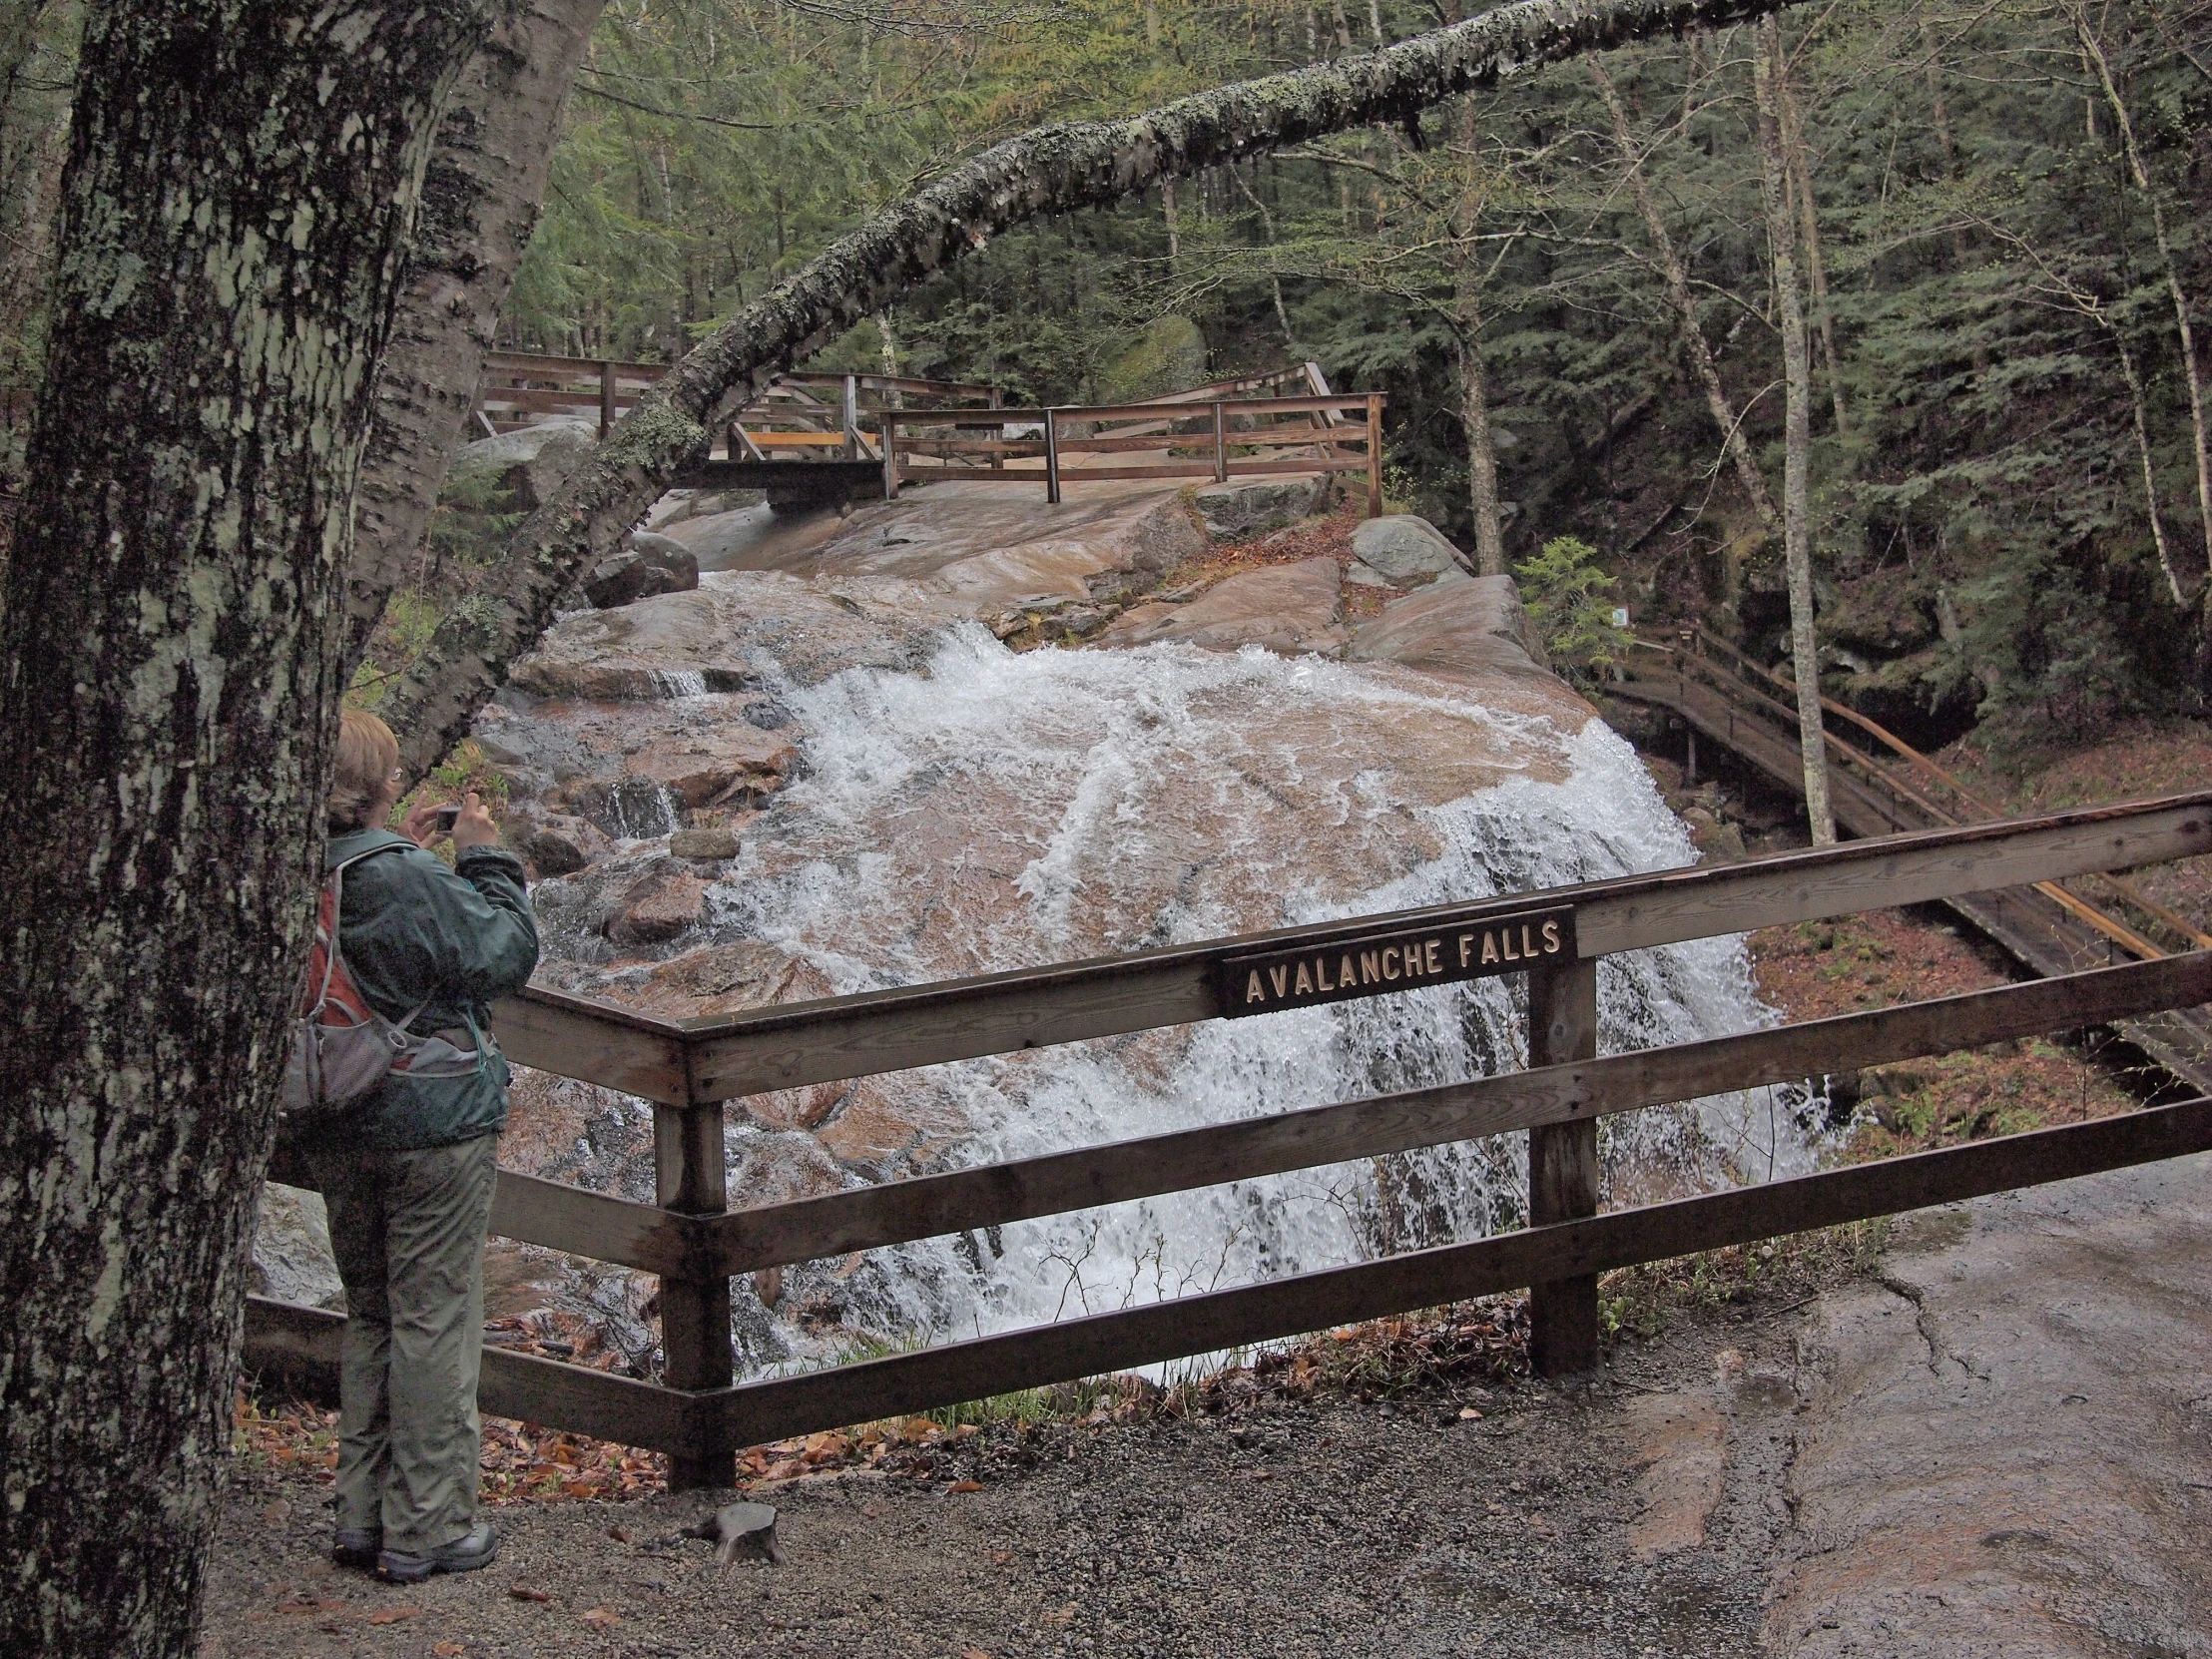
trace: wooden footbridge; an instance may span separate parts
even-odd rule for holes
[[[902,485],[947,480],[1041,485],[1048,503],[1060,502],[1064,484],[1138,479],[1193,480],[1345,472],[1366,474],[1370,516],[1382,511],[1382,395],[1332,393],[1319,365],[1210,383],[1120,405],[1004,408],[995,388],[977,384],[868,374],[783,373],[735,413],[707,458],[685,471],[678,487],[763,490],[776,505],[826,504],[896,495]],[[668,366],[495,351],[488,358],[474,413],[481,431],[495,436],[549,417],[595,418],[602,437]]]
[[[1945,898],[1949,908],[2032,971],[2048,977],[2122,959],[2155,960],[2174,950],[2212,949],[2212,935],[2114,873],[2091,876],[2095,898],[2054,879]],[[1728,750],[1801,800],[1804,788],[1795,685],[1753,662],[1724,639],[1690,628],[1671,646],[1642,642],[1629,679],[1608,689],[1618,696],[1671,711],[1688,729],[1693,774],[1698,735]],[[1872,720],[1824,696],[1826,714],[1871,739],[1881,756],[1826,730],[1832,807],[1840,831],[1858,837],[1993,819],[1998,810],[1941,766]],[[2192,1091],[2212,1092],[2212,1019],[2200,1010],[2175,1009],[2118,1022],[2120,1033],[2158,1066]]]
[[[1596,1056],[1598,961],[1610,954],[1862,910],[1981,895],[2212,852],[2212,791],[2001,823],[1908,830],[1835,846],[733,1014],[674,1021],[540,988],[498,1005],[494,1029],[515,1061],[643,1097],[656,1114],[657,1195],[650,1205],[503,1171],[490,1224],[499,1235],[660,1275],[661,1365],[657,1382],[496,1350],[485,1353],[480,1401],[488,1411],[668,1453],[676,1487],[730,1485],[737,1450],[761,1442],[1280,1338],[1531,1286],[1536,1364],[1546,1375],[1582,1371],[1598,1362],[1597,1274],[1610,1269],[2212,1149],[2212,1098],[1662,1204],[1600,1213],[1596,1125],[1601,1117],[2034,1035],[2147,1018],[2212,1002],[2212,951],[2166,954],[1958,996],[1602,1058]],[[1366,995],[1495,972],[1525,981],[1527,1070],[936,1174],[797,1201],[758,1205],[728,1190],[724,1103],[756,1093],[1256,1012],[1282,1001]],[[735,1382],[731,1347],[732,1279],[756,1270],[1333,1163],[1524,1130],[1529,1136],[1528,1226],[1519,1231],[754,1382]],[[254,1298],[246,1320],[250,1362],[335,1368],[340,1319],[320,1311]]]

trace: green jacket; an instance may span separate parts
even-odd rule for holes
[[[383,1016],[398,1021],[426,1002],[410,1028],[419,1033],[468,1028],[477,1034],[484,1061],[473,1076],[414,1080],[395,1074],[363,1113],[315,1135],[314,1139],[393,1151],[457,1144],[499,1130],[506,1116],[509,1067],[488,1033],[489,1003],[524,986],[538,959],[538,936],[519,858],[494,846],[462,849],[453,867],[396,832],[364,829],[330,838],[324,871],[372,846],[394,847],[350,865],[343,879],[339,926],[342,955],[363,995]]]

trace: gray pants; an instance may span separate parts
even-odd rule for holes
[[[496,1172],[496,1133],[454,1145],[411,1151],[330,1148],[311,1157],[326,1203],[333,1254],[346,1294],[348,1318],[343,1332],[336,1525],[382,1531],[384,1548],[416,1553],[464,1537],[476,1521],[481,1426],[476,1401],[482,1343],[483,1252]]]

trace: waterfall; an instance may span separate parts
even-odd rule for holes
[[[808,957],[841,993],[1680,866],[1694,853],[1628,744],[1596,721],[1569,735],[1502,695],[1382,667],[1166,645],[1131,651],[1009,651],[979,626],[951,629],[920,672],[856,668],[810,687],[762,670],[805,738],[808,769],[749,830],[745,851],[714,894],[720,935],[765,938]],[[1484,1235],[1523,1219],[1525,1138],[1503,1137],[1108,1207],[794,1269],[773,1316],[741,1281],[737,1311],[741,1359],[753,1376],[814,1364],[874,1346],[979,1334]],[[1513,977],[927,1068],[872,1084],[940,1166],[984,1163],[1492,1074],[1522,1064],[1523,982]],[[1624,1197],[1646,1198],[1805,1171],[1821,1135],[1804,1093],[1762,1090],[1607,1122],[1606,1179]],[[1767,1024],[1740,940],[1719,938],[1609,958],[1600,965],[1600,1052],[1678,1042]],[[738,1126],[729,1137],[734,1170],[774,1149],[777,1132]]]

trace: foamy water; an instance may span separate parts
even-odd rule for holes
[[[719,930],[767,938],[807,955],[844,992],[1602,878],[1691,863],[1692,848],[1628,745],[1596,721],[1572,736],[1396,670],[1182,647],[1014,654],[972,625],[950,633],[923,674],[857,669],[811,688],[776,686],[804,734],[805,773],[748,831],[747,851],[715,893]],[[756,1376],[849,1352],[856,1332],[887,1343],[972,1335],[1370,1258],[1382,1252],[1481,1236],[1522,1219],[1526,1137],[1514,1135],[1147,1200],[795,1269],[779,1317],[738,1291],[741,1358]],[[937,1067],[892,1081],[893,1094],[960,1126],[938,1155],[951,1164],[985,1163],[1491,1074],[1523,1064],[1523,982],[1513,977]],[[1803,1104],[1764,1090],[1607,1123],[1607,1179],[1624,1190],[1680,1190],[1801,1172],[1812,1160]],[[1609,958],[1599,966],[1601,1053],[1742,1031],[1766,1023],[1739,940],[1717,939]],[[1499,760],[1481,786],[1438,800],[1408,786],[1425,773],[1391,746],[1402,732]],[[773,1136],[743,1126],[730,1132],[734,1162]]]

